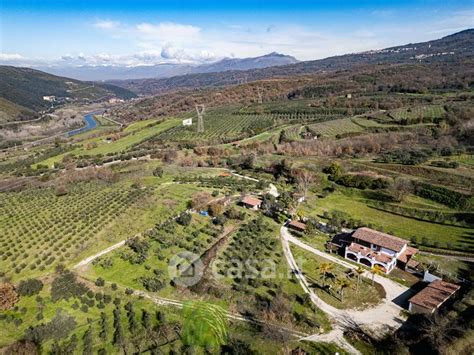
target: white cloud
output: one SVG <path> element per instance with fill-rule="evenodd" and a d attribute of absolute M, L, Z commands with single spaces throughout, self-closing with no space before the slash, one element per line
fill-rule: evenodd
<path fill-rule="evenodd" d="M 127 66 L 150 65 L 165 63 L 189 63 L 198 64 L 216 60 L 226 57 L 252 57 L 274 52 L 292 55 L 301 60 L 317 59 L 335 55 L 388 47 L 412 42 L 425 41 L 469 27 L 473 27 L 474 10 L 439 14 L 428 16 L 425 20 L 414 23 L 408 22 L 402 26 L 392 21 L 371 22 L 375 17 L 395 15 L 387 9 L 367 13 L 373 19 L 357 25 L 349 25 L 345 30 L 337 29 L 320 28 L 317 23 L 304 25 L 281 22 L 277 25 L 263 22 L 255 24 L 249 24 L 244 21 L 237 24 L 222 24 L 216 23 L 203 26 L 188 23 L 162 22 L 145 22 L 127 23 L 110 20 L 99 20 L 89 25 L 101 30 L 103 47 L 98 47 L 100 52 L 95 52 L 87 47 L 78 47 L 76 53 L 67 53 L 55 60 L 25 58 L 18 54 L 0 54 L 0 61 L 27 65 L 31 63 L 47 63 L 47 65 L 69 65 L 73 66 L 90 65 L 98 66 L 105 65 Z"/>
<path fill-rule="evenodd" d="M 0 53 L 0 60 L 3 61 L 11 61 L 22 60 L 26 59 L 26 58 L 19 54 L 15 53 Z"/>
<path fill-rule="evenodd" d="M 120 26 L 120 23 L 116 21 L 106 20 L 98 20 L 92 25 L 95 27 L 101 29 L 109 30 L 117 28 Z"/>
<path fill-rule="evenodd" d="M 195 26 L 175 23 L 169 22 L 163 22 L 158 24 L 144 23 L 139 24 L 135 27 L 140 37 L 151 40 L 156 41 L 161 41 L 184 42 L 195 40 L 199 36 L 201 29 Z"/>

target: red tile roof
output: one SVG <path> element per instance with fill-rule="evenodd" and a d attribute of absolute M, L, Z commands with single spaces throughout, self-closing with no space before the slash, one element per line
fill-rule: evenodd
<path fill-rule="evenodd" d="M 367 242 L 398 252 L 402 249 L 404 245 L 408 243 L 407 241 L 400 238 L 365 227 L 357 229 L 352 235 L 353 238 Z"/>
<path fill-rule="evenodd" d="M 242 203 L 248 205 L 253 206 L 257 206 L 261 205 L 262 201 L 260 199 L 249 196 L 245 196 L 242 201 Z"/>
<path fill-rule="evenodd" d="M 406 264 L 410 260 L 412 256 L 418 252 L 418 249 L 411 247 L 407 247 L 405 251 L 397 257 L 398 260 Z"/>
<path fill-rule="evenodd" d="M 303 230 L 303 232 L 306 228 L 306 224 L 303 223 L 295 220 L 293 220 L 289 223 L 289 227 L 290 226 L 296 229 Z"/>
<path fill-rule="evenodd" d="M 377 261 L 388 264 L 393 260 L 390 256 L 383 253 L 374 251 L 369 248 L 363 246 L 354 242 L 349 245 L 348 249 L 353 252 L 358 253 L 359 253 L 365 257 L 376 260 Z"/>
<path fill-rule="evenodd" d="M 418 261 L 411 259 L 406 263 L 406 266 L 411 268 L 413 269 L 417 269 L 420 264 Z"/>
<path fill-rule="evenodd" d="M 422 307 L 428 309 L 432 312 L 438 308 L 447 300 L 458 290 L 459 290 L 460 286 L 440 280 L 435 280 L 422 290 L 415 295 L 409 299 L 409 302 Z"/>

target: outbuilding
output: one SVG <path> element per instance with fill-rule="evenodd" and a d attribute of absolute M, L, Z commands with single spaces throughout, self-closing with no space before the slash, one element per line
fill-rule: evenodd
<path fill-rule="evenodd" d="M 302 222 L 295 220 L 291 220 L 288 224 L 288 228 L 290 228 L 299 232 L 305 232 L 306 228 L 306 224 Z"/>
<path fill-rule="evenodd" d="M 426 287 L 409 299 L 409 311 L 412 313 L 432 314 L 436 311 L 449 299 L 461 288 L 458 285 L 440 280 L 435 280 L 427 285 Z"/>
<path fill-rule="evenodd" d="M 258 199 L 258 198 L 250 196 L 245 196 L 241 201 L 244 206 L 251 209 L 256 210 L 260 208 L 262 203 L 262 200 Z"/>

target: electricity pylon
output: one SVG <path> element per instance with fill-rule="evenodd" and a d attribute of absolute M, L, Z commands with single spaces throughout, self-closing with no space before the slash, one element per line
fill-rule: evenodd
<path fill-rule="evenodd" d="M 263 103 L 262 88 L 259 86 L 257 86 L 257 87 L 258 103 L 261 104 Z"/>
<path fill-rule="evenodd" d="M 196 104 L 195 106 L 198 117 L 197 126 L 197 131 L 198 133 L 202 133 L 204 132 L 204 128 L 203 115 L 205 111 L 205 105 L 203 104 Z"/>

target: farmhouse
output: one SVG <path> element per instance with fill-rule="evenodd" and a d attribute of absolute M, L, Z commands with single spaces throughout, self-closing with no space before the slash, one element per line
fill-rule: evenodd
<path fill-rule="evenodd" d="M 386 273 L 390 273 L 397 265 L 402 268 L 410 267 L 415 268 L 417 263 L 410 259 L 418 250 L 408 246 L 408 241 L 388 234 L 373 230 L 369 228 L 363 227 L 356 230 L 351 236 L 350 244 L 345 247 L 345 258 L 349 259 L 370 267 L 377 265 Z"/>
<path fill-rule="evenodd" d="M 288 224 L 288 228 L 290 228 L 299 232 L 303 232 L 306 230 L 306 226 L 305 223 L 299 222 L 301 221 L 291 220 Z"/>
<path fill-rule="evenodd" d="M 245 196 L 241 201 L 244 206 L 255 210 L 259 209 L 262 203 L 263 202 L 259 199 L 251 196 Z"/>
<path fill-rule="evenodd" d="M 432 314 L 437 310 L 450 298 L 460 289 L 460 286 L 440 280 L 435 280 L 429 284 L 425 288 L 409 299 L 409 311 L 413 313 L 417 313 Z"/>

